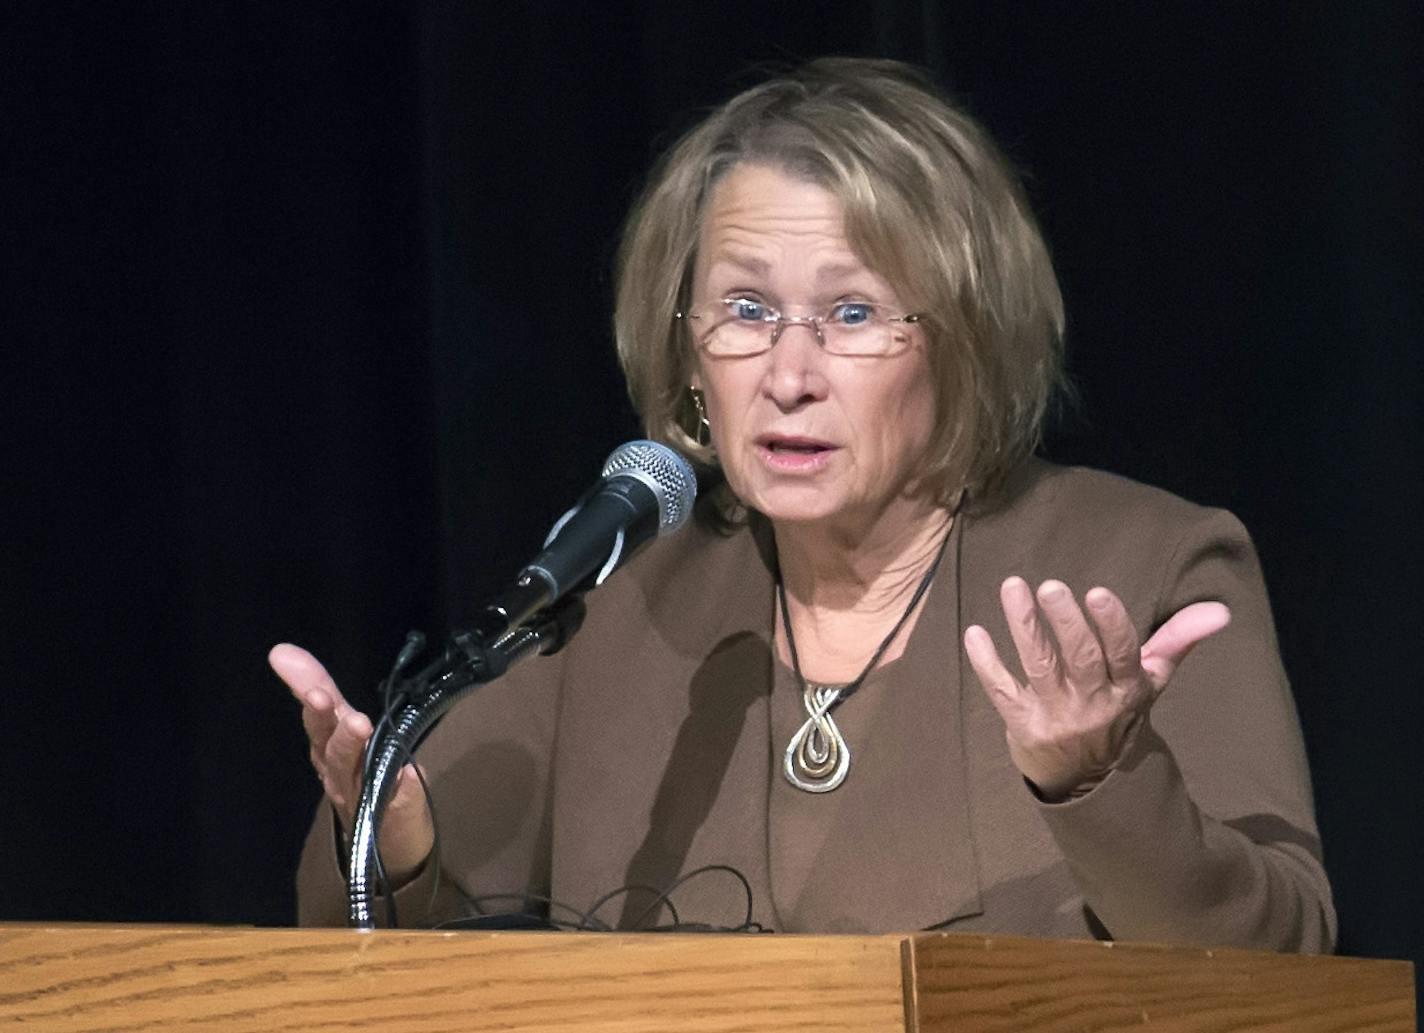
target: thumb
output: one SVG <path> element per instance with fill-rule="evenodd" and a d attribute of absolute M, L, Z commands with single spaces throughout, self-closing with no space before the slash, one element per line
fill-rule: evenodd
<path fill-rule="evenodd" d="M 301 702 L 306 703 L 313 692 L 325 693 L 339 710 L 346 702 L 326 669 L 316 657 L 306 650 L 289 643 L 280 643 L 272 648 L 267 657 L 271 668 Z"/>
<path fill-rule="evenodd" d="M 1230 610 L 1220 602 L 1201 602 L 1188 605 L 1174 614 L 1154 633 L 1141 649 L 1141 663 L 1155 690 L 1159 692 L 1164 688 L 1179 664 L 1197 644 L 1228 626 L 1231 618 Z"/>

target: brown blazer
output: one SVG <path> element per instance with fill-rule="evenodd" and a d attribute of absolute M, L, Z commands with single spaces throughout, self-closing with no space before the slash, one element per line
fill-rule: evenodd
<path fill-rule="evenodd" d="M 926 605 L 901 658 L 880 668 L 836 716 L 854 757 L 847 782 L 834 792 L 813 796 L 788 785 L 780 770 L 785 745 L 804 718 L 793 675 L 773 657 L 769 536 L 744 530 L 725 537 L 698 526 L 651 548 L 589 598 L 589 616 L 577 640 L 556 657 L 533 659 L 454 709 L 421 750 L 437 803 L 442 855 L 396 895 L 402 925 L 429 925 L 470 913 L 518 909 L 517 900 L 470 900 L 493 894 L 550 896 L 564 919 L 625 884 L 662 888 L 704 864 L 734 866 L 751 884 L 751 902 L 735 877 L 719 869 L 694 877 L 671 895 L 681 920 L 733 927 L 750 915 L 767 928 L 795 932 L 966 931 L 1147 940 L 1320 951 L 1333 945 L 1334 915 L 1320 855 L 1304 751 L 1254 550 L 1236 519 L 1112 475 L 1033 462 L 1023 469 L 998 509 L 960 515 Z M 964 658 L 960 634 L 972 622 L 987 627 L 1007 659 L 1014 654 L 998 603 L 998 586 L 1008 575 L 1061 579 L 1080 593 L 1100 583 L 1120 594 L 1144 638 L 1169 615 L 1192 601 L 1217 598 L 1231 607 L 1233 622 L 1183 663 L 1130 752 L 1102 784 L 1077 801 L 1047 806 L 1033 796 L 1009 759 L 1002 724 Z M 307 842 L 298 877 L 300 918 L 305 924 L 344 924 L 344 891 L 330 808 L 322 807 Z M 608 899 L 596 916 L 611 926 L 640 927 L 671 920 L 645 889 Z"/>

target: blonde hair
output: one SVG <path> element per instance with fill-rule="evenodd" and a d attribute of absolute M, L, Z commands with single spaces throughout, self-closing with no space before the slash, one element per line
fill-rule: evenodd
<path fill-rule="evenodd" d="M 920 483 L 946 505 L 963 491 L 979 503 L 991 498 L 1011 470 L 1038 446 L 1049 400 L 1062 385 L 1063 304 L 1050 259 L 1014 172 L 980 125 L 942 99 L 924 74 L 900 62 L 827 57 L 733 97 L 682 138 L 659 162 L 627 222 L 619 254 L 615 322 L 618 352 L 633 403 L 642 416 L 647 434 L 712 467 L 716 456 L 684 430 L 693 344 L 675 313 L 686 303 L 704 207 L 716 182 L 737 164 L 767 164 L 830 190 L 843 204 L 847 240 L 867 266 L 889 282 L 910 311 L 924 313 L 938 417 Z"/>

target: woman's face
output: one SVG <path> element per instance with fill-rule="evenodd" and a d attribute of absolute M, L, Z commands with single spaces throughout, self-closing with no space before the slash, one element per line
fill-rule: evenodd
<path fill-rule="evenodd" d="M 934 395 L 923 330 L 911 324 L 897 329 L 909 345 L 881 357 L 827 355 L 810 325 L 788 324 L 773 348 L 756 356 L 715 357 L 698 348 L 693 386 L 704 391 L 714 446 L 731 487 L 744 502 L 779 523 L 815 523 L 860 533 L 897 508 L 917 511 L 922 501 L 910 499 L 935 424 Z M 891 286 L 867 268 L 846 241 L 841 203 L 830 191 L 767 166 L 742 164 L 725 175 L 715 188 L 705 213 L 694 271 L 692 309 L 729 297 L 753 298 L 789 316 L 821 315 L 839 301 L 873 301 L 881 311 L 899 316 L 906 311 Z"/>

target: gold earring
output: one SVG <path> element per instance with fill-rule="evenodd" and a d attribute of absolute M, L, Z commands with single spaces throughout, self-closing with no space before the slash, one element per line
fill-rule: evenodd
<path fill-rule="evenodd" d="M 703 392 L 697 388 L 689 386 L 689 390 L 696 417 L 696 423 L 692 437 L 699 446 L 704 447 L 710 446 L 712 440 L 710 426 Z"/>

